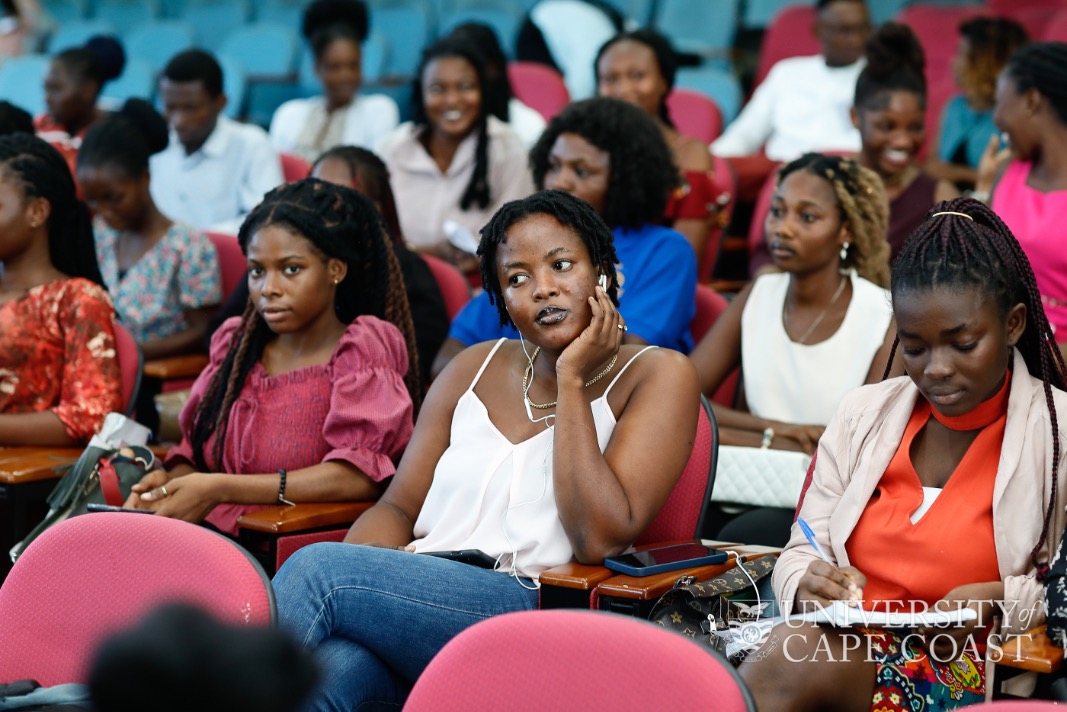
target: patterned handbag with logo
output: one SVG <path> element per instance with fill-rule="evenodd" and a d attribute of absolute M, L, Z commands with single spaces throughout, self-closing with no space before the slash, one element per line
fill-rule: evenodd
<path fill-rule="evenodd" d="M 777 614 L 769 577 L 778 558 L 777 553 L 744 562 L 707 581 L 696 582 L 693 576 L 685 576 L 679 579 L 672 590 L 662 596 L 649 615 L 650 621 L 687 636 L 725 656 L 736 664 L 761 641 L 766 627 L 755 625 L 761 620 L 765 621 Z"/>

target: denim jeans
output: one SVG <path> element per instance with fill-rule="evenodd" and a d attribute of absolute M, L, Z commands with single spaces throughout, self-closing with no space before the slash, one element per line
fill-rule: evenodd
<path fill-rule="evenodd" d="M 313 649 L 320 671 L 320 683 L 307 710 L 350 710 L 387 703 L 400 708 L 412 685 L 434 655 L 452 638 L 466 628 L 493 615 L 537 608 L 538 594 L 507 574 L 439 558 L 396 550 L 337 543 L 315 543 L 296 552 L 277 573 L 274 581 L 280 624 L 305 648 Z M 530 580 L 521 581 L 532 588 Z"/>

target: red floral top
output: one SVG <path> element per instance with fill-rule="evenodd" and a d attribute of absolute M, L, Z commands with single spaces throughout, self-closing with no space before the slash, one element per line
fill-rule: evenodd
<path fill-rule="evenodd" d="M 107 293 L 100 287 L 86 279 L 74 278 L 54 281 L 32 289 L 23 296 L 0 305 L 0 413 L 22 413 L 52 410 L 59 418 L 72 438 L 83 443 L 98 431 L 109 412 L 121 410 L 121 381 L 114 336 L 114 311 Z"/>

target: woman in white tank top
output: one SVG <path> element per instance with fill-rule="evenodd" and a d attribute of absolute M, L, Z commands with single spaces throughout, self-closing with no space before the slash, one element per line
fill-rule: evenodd
<path fill-rule="evenodd" d="M 505 205 L 483 230 L 480 250 L 483 282 L 499 308 L 502 321 L 511 321 L 525 339 L 478 343 L 457 356 L 436 380 L 427 396 L 406 453 L 382 499 L 355 523 L 343 544 L 312 544 L 292 556 L 274 578 L 280 621 L 304 646 L 315 650 L 323 680 L 310 709 L 355 709 L 365 702 L 402 703 L 411 684 L 436 652 L 459 631 L 488 616 L 537 607 L 537 576 L 543 569 L 569 562 L 600 563 L 605 556 L 624 551 L 658 513 L 679 478 L 691 452 L 700 404 L 696 372 L 687 358 L 672 350 L 621 345 L 625 326 L 616 308 L 615 257 L 610 230 L 587 203 L 568 194 L 551 190 Z M 480 548 L 496 565 L 487 569 L 420 553 Z"/>
<path fill-rule="evenodd" d="M 705 393 L 712 394 L 735 368 L 742 367 L 744 403 L 735 410 L 715 405 L 722 444 L 801 451 L 810 455 L 842 396 L 851 389 L 882 379 L 895 332 L 888 291 L 887 199 L 878 176 L 850 159 L 808 153 L 782 168 L 766 221 L 766 235 L 777 272 L 760 276 L 737 295 L 692 354 Z"/>

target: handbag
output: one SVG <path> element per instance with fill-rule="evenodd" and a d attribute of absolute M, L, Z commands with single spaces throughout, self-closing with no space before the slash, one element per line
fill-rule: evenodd
<path fill-rule="evenodd" d="M 721 445 L 718 452 L 716 475 L 711 500 L 715 502 L 761 507 L 796 508 L 812 456 L 799 452 L 750 447 Z"/>
<path fill-rule="evenodd" d="M 759 621 L 767 621 L 778 613 L 771 588 L 769 575 L 778 559 L 778 553 L 743 562 L 707 581 L 696 582 L 694 576 L 682 576 L 670 591 L 663 595 L 650 612 L 649 621 L 687 636 L 719 653 L 736 664 L 762 639 L 766 625 L 758 626 Z"/>
<path fill-rule="evenodd" d="M 155 456 L 146 446 L 128 446 L 120 448 L 111 448 L 89 445 L 74 463 L 57 469 L 66 471 L 47 499 L 49 510 L 42 521 L 20 542 L 10 550 L 10 557 L 13 563 L 30 543 L 49 527 L 70 517 L 86 513 L 86 506 L 91 503 L 104 504 L 121 507 L 129 496 L 133 485 L 138 483 L 145 474 L 157 468 Z"/>

